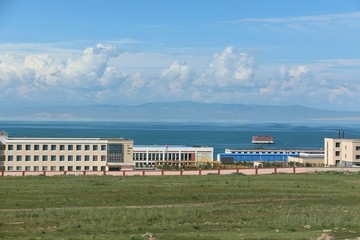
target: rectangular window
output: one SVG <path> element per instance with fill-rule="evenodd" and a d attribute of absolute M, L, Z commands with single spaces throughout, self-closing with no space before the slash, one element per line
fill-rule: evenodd
<path fill-rule="evenodd" d="M 65 167 L 64 166 L 60 166 L 59 169 L 60 171 L 64 171 L 65 169 Z"/>
<path fill-rule="evenodd" d="M 101 166 L 101 171 L 106 171 L 106 167 L 105 166 Z"/>
<path fill-rule="evenodd" d="M 68 145 L 68 150 L 71 151 L 73 150 L 73 145 Z"/>
<path fill-rule="evenodd" d="M 17 171 L 21 171 L 22 169 L 22 167 L 21 166 L 17 166 L 16 169 Z"/>
<path fill-rule="evenodd" d="M 43 146 L 42 150 L 45 151 L 49 150 L 48 149 L 48 145 L 43 145 Z"/>
<path fill-rule="evenodd" d="M 90 167 L 89 166 L 85 166 L 84 169 L 85 171 L 89 171 L 90 169 Z"/>
<path fill-rule="evenodd" d="M 93 157 L 93 161 L 98 161 L 98 156 L 94 155 Z"/>
<path fill-rule="evenodd" d="M 356 146 L 356 151 L 359 151 L 360 150 L 360 146 Z"/>
<path fill-rule="evenodd" d="M 48 167 L 47 166 L 43 166 L 42 169 L 42 171 L 47 171 L 48 169 Z"/>
<path fill-rule="evenodd" d="M 73 167 L 72 166 L 68 166 L 68 171 L 73 171 Z"/>
<path fill-rule="evenodd" d="M 12 171 L 13 169 L 13 167 L 12 166 L 8 166 L 8 171 Z"/>
<path fill-rule="evenodd" d="M 98 149 L 98 145 L 93 145 L 93 151 L 97 151 Z"/>
<path fill-rule="evenodd" d="M 85 161 L 89 161 L 90 158 L 89 155 L 85 155 Z"/>
<path fill-rule="evenodd" d="M 56 171 L 56 166 L 51 166 L 51 171 Z"/>
<path fill-rule="evenodd" d="M 68 157 L 68 161 L 73 161 L 73 156 L 69 155 Z"/>
<path fill-rule="evenodd" d="M 93 166 L 93 171 L 98 171 L 98 167 L 97 166 Z"/>
<path fill-rule="evenodd" d="M 54 155 L 51 156 L 51 161 L 56 161 L 56 156 Z"/>
<path fill-rule="evenodd" d="M 39 161 L 39 156 L 34 156 L 34 161 Z"/>
<path fill-rule="evenodd" d="M 81 161 L 81 156 L 79 155 L 76 156 L 76 161 Z"/>
<path fill-rule="evenodd" d="M 17 151 L 21 151 L 22 149 L 22 145 L 17 145 L 16 148 Z"/>
<path fill-rule="evenodd" d="M 90 145 L 85 145 L 85 151 L 89 151 L 90 149 Z"/>
<path fill-rule="evenodd" d="M 101 156 L 101 161 L 106 161 L 106 156 L 104 155 Z"/>
<path fill-rule="evenodd" d="M 60 145 L 59 149 L 60 147 L 60 151 L 64 151 L 65 149 L 65 145 Z"/>
<path fill-rule="evenodd" d="M 13 150 L 13 145 L 11 144 L 9 145 L 8 146 L 8 150 Z"/>
<path fill-rule="evenodd" d="M 31 170 L 30 166 L 25 166 L 25 171 L 30 171 Z"/>
<path fill-rule="evenodd" d="M 31 145 L 26 145 L 25 149 L 27 150 L 25 151 L 30 151 L 31 149 Z"/>
<path fill-rule="evenodd" d="M 77 151 L 81 151 L 81 145 L 76 145 L 76 149 Z"/>
<path fill-rule="evenodd" d="M 13 161 L 13 156 L 9 155 L 8 157 L 8 161 Z"/>
<path fill-rule="evenodd" d="M 22 156 L 17 156 L 17 161 L 22 161 Z"/>
<path fill-rule="evenodd" d="M 335 156 L 340 156 L 340 151 L 336 151 L 335 154 Z"/>
<path fill-rule="evenodd" d="M 101 145 L 101 151 L 106 151 L 106 145 Z"/>
<path fill-rule="evenodd" d="M 39 171 L 39 166 L 34 166 L 34 171 Z"/>
<path fill-rule="evenodd" d="M 47 157 L 46 155 L 42 157 L 42 161 L 48 161 L 48 155 Z"/>
<path fill-rule="evenodd" d="M 340 142 L 336 142 L 335 145 L 335 147 L 338 147 L 336 148 L 340 147 Z"/>
<path fill-rule="evenodd" d="M 81 166 L 76 166 L 76 170 L 79 171 L 81 170 Z"/>
<path fill-rule="evenodd" d="M 56 150 L 56 145 L 51 145 L 51 150 L 54 151 Z"/>
<path fill-rule="evenodd" d="M 25 161 L 31 161 L 31 156 L 27 155 L 25 157 Z"/>
<path fill-rule="evenodd" d="M 39 151 L 40 148 L 39 145 L 34 145 L 34 149 L 35 151 Z"/>
<path fill-rule="evenodd" d="M 64 155 L 60 155 L 60 161 L 64 161 L 65 157 Z"/>

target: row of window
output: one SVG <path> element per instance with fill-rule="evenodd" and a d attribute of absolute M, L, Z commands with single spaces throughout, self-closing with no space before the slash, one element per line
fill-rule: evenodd
<path fill-rule="evenodd" d="M 21 166 L 12 167 L 14 166 L 8 166 L 7 169 L 8 171 L 12 171 L 16 170 L 17 171 L 21 171 L 25 170 L 26 171 L 59 171 L 91 171 L 89 170 L 96 171 L 100 170 L 105 172 L 106 168 L 105 166 L 101 166 L 100 169 L 98 166 L 94 166 L 90 167 L 91 166 L 84 166 L 82 169 L 82 166 L 74 166 L 76 167 L 70 166 L 58 166 L 60 167 L 54 166 L 49 166 L 51 167 L 46 166 L 42 166 L 41 168 L 38 166 L 33 166 L 31 169 L 31 166 L 25 166 L 24 168 Z"/>
<path fill-rule="evenodd" d="M 76 151 L 80 151 L 83 149 L 86 151 L 90 151 L 91 148 L 94 151 L 98 151 L 99 147 L 100 146 L 101 151 L 106 151 L 106 145 L 58 145 L 46 145 L 48 144 L 41 145 L 29 145 L 31 144 L 24 145 L 20 144 L 14 145 L 11 144 L 7 145 L 7 150 L 12 150 L 16 149 L 18 151 L 22 151 L 24 148 L 27 152 L 32 150 L 36 151 L 40 151 L 40 146 L 42 151 L 47 151 L 50 149 L 51 151 L 55 151 L 58 149 L 61 151 L 69 150 L 67 151 L 73 151 L 75 146 Z"/>
<path fill-rule="evenodd" d="M 282 152 L 284 151 L 276 152 L 258 152 L 260 151 L 252 152 L 245 152 L 247 151 L 241 152 L 237 152 L 233 151 L 230 153 L 235 154 L 300 154 L 297 152 Z"/>
<path fill-rule="evenodd" d="M 191 160 L 192 158 L 192 153 L 180 153 L 182 154 L 176 153 L 164 153 L 166 154 L 160 153 L 134 153 L 133 156 L 133 160 L 136 161 L 146 160 L 150 161 L 161 160 L 186 160 L 184 161 Z"/>
<path fill-rule="evenodd" d="M 45 155 L 43 156 L 41 156 L 41 161 L 65 161 L 65 160 L 69 161 L 73 161 L 74 159 L 77 161 L 90 161 L 90 160 L 94 161 L 98 161 L 98 156 L 96 155 L 94 155 L 90 158 L 89 154 L 84 156 L 80 155 L 75 155 L 77 156 L 70 155 L 66 156 L 64 155 L 56 156 L 58 155 L 53 155 L 49 156 Z M 24 161 L 22 160 L 29 161 L 40 161 L 40 156 L 37 155 L 33 156 L 28 155 L 24 156 L 26 158 L 22 158 L 24 157 L 20 155 L 16 156 L 11 155 L 7 156 L 7 161 L 14 161 L 16 158 L 16 161 Z M 101 155 L 100 161 L 106 161 L 106 155 Z"/>

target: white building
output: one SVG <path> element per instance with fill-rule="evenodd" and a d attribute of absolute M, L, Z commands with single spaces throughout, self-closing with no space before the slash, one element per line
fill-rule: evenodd
<path fill-rule="evenodd" d="M 7 171 L 114 171 L 122 169 L 132 169 L 133 141 L 120 138 L 28 138 L 9 138 L 5 132 L 0 132 L 0 170 Z"/>
<path fill-rule="evenodd" d="M 325 138 L 324 141 L 324 162 L 325 166 L 334 166 L 351 167 L 355 167 L 360 166 L 360 139 L 335 138 Z"/>
<path fill-rule="evenodd" d="M 158 166 L 163 166 L 164 164 L 182 166 L 198 166 L 202 164 L 213 163 L 213 148 L 211 147 L 194 146 L 162 145 L 135 145 L 133 151 L 133 162 L 135 168 L 155 168 Z"/>

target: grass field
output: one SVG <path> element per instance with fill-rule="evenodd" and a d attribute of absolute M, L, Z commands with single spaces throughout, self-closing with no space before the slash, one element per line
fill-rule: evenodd
<path fill-rule="evenodd" d="M 216 175 L 200 176 L 115 177 L 107 176 L 7 177 L 0 178 L 0 239 L 179 239 L 315 239 L 325 233 L 338 239 L 355 239 L 360 236 L 360 174 L 340 173 L 333 173 L 301 174 L 294 175 L 284 174 L 253 176 L 235 175 L 221 176 Z"/>

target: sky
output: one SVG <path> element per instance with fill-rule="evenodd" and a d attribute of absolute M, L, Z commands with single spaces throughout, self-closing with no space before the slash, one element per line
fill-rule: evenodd
<path fill-rule="evenodd" d="M 360 111 L 360 0 L 184 0 L 63 0 L 59 1 L 39 0 L 0 0 L 0 105 L 5 109 L 32 106 L 114 104 L 133 105 L 152 102 L 192 101 L 208 103 L 227 103 L 269 105 L 300 105 L 324 109 Z"/>

